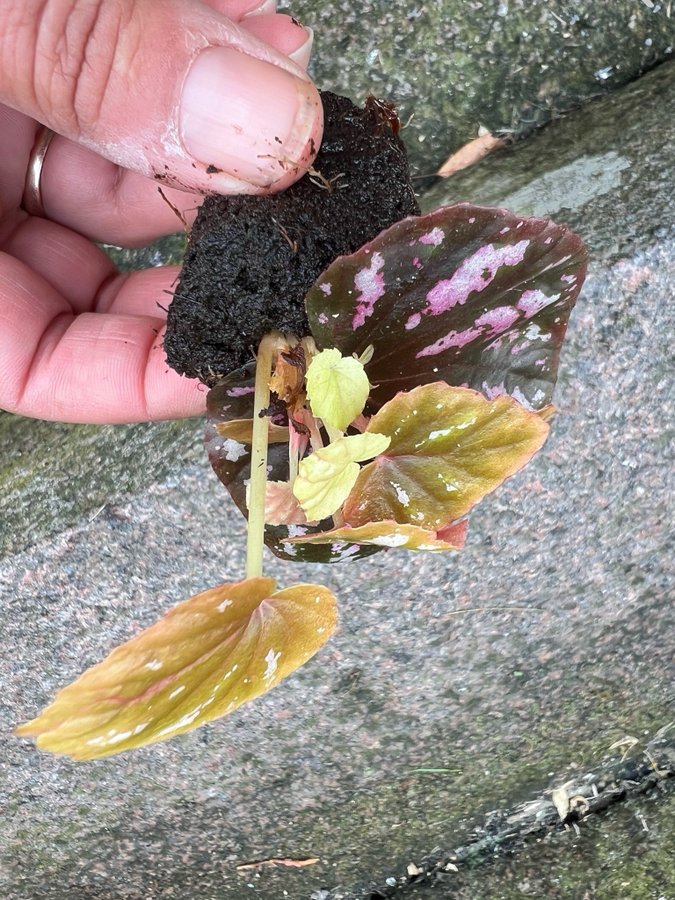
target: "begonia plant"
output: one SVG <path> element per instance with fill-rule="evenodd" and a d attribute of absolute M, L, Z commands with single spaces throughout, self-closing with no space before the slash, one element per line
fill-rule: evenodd
<path fill-rule="evenodd" d="M 213 469 L 249 522 L 245 580 L 212 588 L 184 602 L 59 693 L 53 703 L 17 733 L 37 738 L 38 747 L 80 759 L 101 757 L 177 735 L 222 716 L 271 688 L 317 652 L 333 631 L 337 621 L 335 597 L 321 585 L 299 584 L 278 591 L 274 580 L 263 576 L 264 542 L 279 557 L 296 561 L 337 562 L 393 549 L 438 552 L 459 550 L 464 545 L 471 508 L 527 463 L 546 440 L 560 352 L 569 316 L 585 275 L 586 253 L 577 235 L 547 220 L 522 218 L 507 211 L 462 203 L 398 222 L 351 255 L 338 258 L 320 276 L 305 297 L 310 335 L 270 334 L 261 341 L 255 360 L 222 378 L 209 392 L 206 447 Z"/>

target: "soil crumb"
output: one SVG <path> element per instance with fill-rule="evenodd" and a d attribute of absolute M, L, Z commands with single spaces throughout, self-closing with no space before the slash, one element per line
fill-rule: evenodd
<path fill-rule="evenodd" d="M 198 378 L 208 385 L 252 359 L 261 338 L 272 329 L 295 333 L 299 338 L 309 333 L 303 298 L 314 281 L 337 256 L 351 253 L 401 218 L 420 213 L 411 183 L 404 145 L 374 102 L 361 109 L 347 99 L 328 92 L 322 93 L 326 125 L 323 142 L 313 167 L 319 175 L 309 173 L 284 192 L 266 196 L 206 197 L 193 227 L 180 279 L 170 308 L 164 345 L 169 365 L 180 374 Z"/>

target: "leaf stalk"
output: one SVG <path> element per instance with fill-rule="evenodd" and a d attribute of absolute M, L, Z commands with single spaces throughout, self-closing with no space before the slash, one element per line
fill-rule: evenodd
<path fill-rule="evenodd" d="M 287 344 L 284 337 L 280 332 L 272 332 L 261 340 L 257 353 L 251 455 L 251 473 L 249 486 L 246 567 L 246 578 L 261 577 L 263 569 L 263 560 L 268 447 L 269 441 L 269 419 L 259 414 L 269 406 L 270 394 L 269 383 L 276 353 Z"/>

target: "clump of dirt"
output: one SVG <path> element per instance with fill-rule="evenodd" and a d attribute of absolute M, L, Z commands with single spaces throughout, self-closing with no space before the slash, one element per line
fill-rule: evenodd
<path fill-rule="evenodd" d="M 252 359 L 261 338 L 272 329 L 295 333 L 299 337 L 309 334 L 304 299 L 309 288 L 335 257 L 353 252 L 399 219 L 420 213 L 410 179 L 406 152 L 388 105 L 371 101 L 361 110 L 348 99 L 323 91 L 325 126 L 323 143 L 313 166 L 319 176 L 309 173 L 281 194 L 262 196 L 208 197 L 202 206 L 192 230 L 182 272 L 168 315 L 168 325 L 164 345 L 169 365 L 181 374 L 199 378 L 208 385 Z"/>

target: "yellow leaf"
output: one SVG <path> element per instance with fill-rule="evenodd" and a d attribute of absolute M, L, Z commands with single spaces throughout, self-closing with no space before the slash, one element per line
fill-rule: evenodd
<path fill-rule="evenodd" d="M 252 444 L 252 435 L 253 419 L 237 419 L 223 422 L 218 422 L 215 426 L 217 433 L 224 438 L 239 442 L 248 445 Z M 289 431 L 288 427 L 276 425 L 269 420 L 269 443 L 289 442 Z"/>
<path fill-rule="evenodd" d="M 357 435 L 342 437 L 328 445 L 315 451 L 300 462 L 298 475 L 293 484 L 293 491 L 309 521 L 320 521 L 336 512 L 348 496 L 360 472 L 359 461 L 370 459 L 383 452 L 389 446 L 390 438 L 379 434 L 365 433 Z"/>
<path fill-rule="evenodd" d="M 327 349 L 313 357 L 306 374 L 306 390 L 314 416 L 321 419 L 329 426 L 344 433 L 350 424 L 363 410 L 370 391 L 370 386 L 363 364 L 351 356 L 343 357 L 338 349 Z"/>
<path fill-rule="evenodd" d="M 447 527 L 439 532 L 409 524 L 400 524 L 394 521 L 379 521 L 357 527 L 345 526 L 314 534 L 309 534 L 289 539 L 290 544 L 345 544 L 372 545 L 390 548 L 401 548 L 406 550 L 438 552 L 459 550 L 464 546 L 466 533 L 466 521 Z"/>
<path fill-rule="evenodd" d="M 345 523 L 354 527 L 390 520 L 435 530 L 466 515 L 478 502 L 526 464 L 545 441 L 549 427 L 537 413 L 527 410 L 511 397 L 501 396 L 489 401 L 477 391 L 436 382 L 419 386 L 408 392 L 400 392 L 371 418 L 367 429 L 392 436 L 386 457 L 363 468 L 342 510 Z"/>
<path fill-rule="evenodd" d="M 301 584 L 276 592 L 274 579 L 260 577 L 213 588 L 197 595 L 170 610 L 162 619 L 111 653 L 106 660 L 86 671 L 73 683 L 59 692 L 54 701 L 36 719 L 17 728 L 17 735 L 36 737 L 38 748 L 82 760 L 103 757 L 172 737 L 223 716 L 267 691 L 313 656 L 333 632 L 337 619 L 335 597 L 320 585 Z"/>

